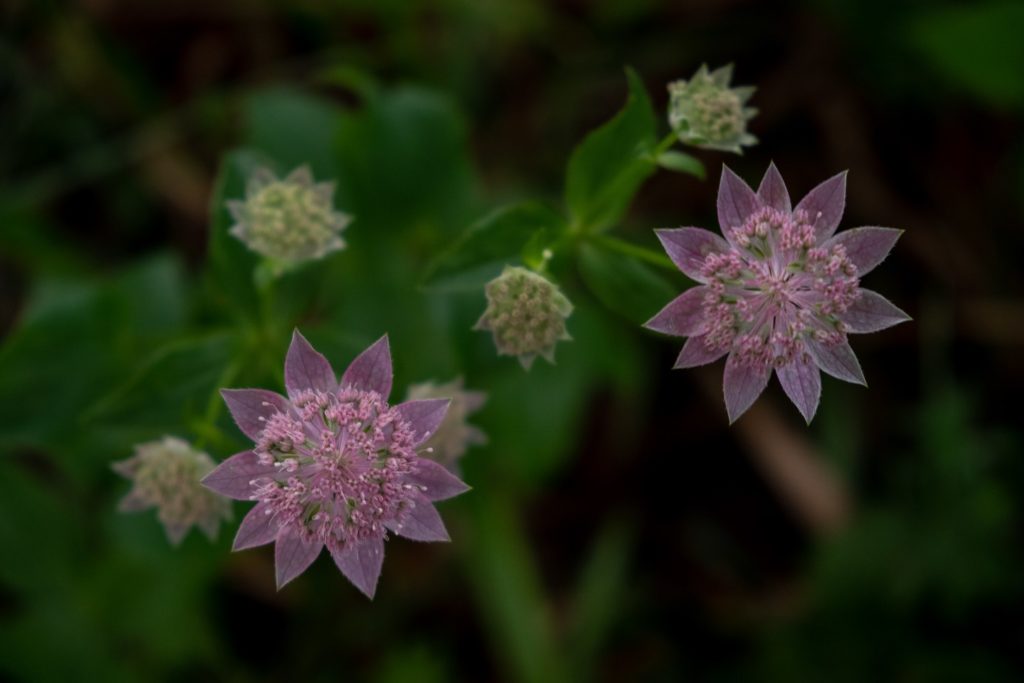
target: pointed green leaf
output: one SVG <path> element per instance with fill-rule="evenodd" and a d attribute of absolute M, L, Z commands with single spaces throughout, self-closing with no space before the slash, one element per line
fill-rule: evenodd
<path fill-rule="evenodd" d="M 706 179 L 706 173 L 703 163 L 696 158 L 688 154 L 674 150 L 668 150 L 659 155 L 657 159 L 658 165 L 668 170 L 692 175 L 702 180 Z"/>
<path fill-rule="evenodd" d="M 638 324 L 647 320 L 679 293 L 664 277 L 642 262 L 630 256 L 609 251 L 594 245 L 583 245 L 579 262 L 580 273 L 586 285 L 605 306 Z"/>
<path fill-rule="evenodd" d="M 432 264 L 424 281 L 424 286 L 451 289 L 480 287 L 499 273 L 503 265 L 518 263 L 523 254 L 532 255 L 541 250 L 540 244 L 565 230 L 565 222 L 561 216 L 541 204 L 528 202 L 503 207 L 489 214 L 470 227 L 455 244 Z"/>
<path fill-rule="evenodd" d="M 620 220 L 643 181 L 657 169 L 651 155 L 655 145 L 656 118 L 646 89 L 635 72 L 627 68 L 629 93 L 625 106 L 614 118 L 589 134 L 573 153 L 568 166 L 566 182 L 566 201 L 573 225 L 583 232 L 595 232 L 610 228 Z"/>

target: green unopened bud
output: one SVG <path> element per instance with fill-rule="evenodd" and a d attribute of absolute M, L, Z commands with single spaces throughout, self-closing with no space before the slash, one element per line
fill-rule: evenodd
<path fill-rule="evenodd" d="M 732 65 L 726 66 L 709 73 L 706 65 L 702 65 L 690 80 L 678 80 L 667 85 L 670 95 L 668 115 L 670 125 L 682 143 L 696 147 L 742 153 L 742 146 L 756 145 L 757 139 L 746 131 L 747 122 L 757 113 L 757 109 L 744 106 L 755 91 L 754 87 L 729 88 L 732 72 Z"/>
<path fill-rule="evenodd" d="M 538 274 L 521 267 L 506 267 L 501 275 L 487 284 L 484 289 L 489 305 L 473 329 L 491 331 L 499 355 L 517 356 L 524 368 L 529 369 L 538 354 L 554 364 L 554 350 L 558 341 L 571 339 L 564 323 L 574 308 L 557 286 Z"/>
<path fill-rule="evenodd" d="M 228 200 L 227 205 L 236 223 L 229 231 L 254 251 L 283 267 L 288 267 L 319 258 L 346 245 L 339 234 L 350 221 L 350 217 L 333 209 L 334 184 L 330 182 L 314 183 L 309 167 L 301 166 L 279 181 L 269 170 L 261 168 L 254 172 L 248 182 L 245 200 Z"/>
<path fill-rule="evenodd" d="M 193 449 L 186 441 L 172 437 L 166 437 L 161 440 L 136 445 L 134 456 L 111 465 L 115 471 L 133 482 L 132 490 L 120 501 L 119 509 L 124 512 L 138 511 L 154 507 L 171 543 L 178 545 L 192 526 L 197 525 L 212 540 L 216 538 L 220 522 L 231 518 L 230 500 L 200 485 L 200 480 L 214 468 L 214 463 L 207 454 Z"/>

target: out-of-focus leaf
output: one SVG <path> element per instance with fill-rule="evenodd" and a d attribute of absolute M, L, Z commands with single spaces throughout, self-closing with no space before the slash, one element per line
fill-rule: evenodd
<path fill-rule="evenodd" d="M 384 92 L 342 118 L 331 148 L 339 163 L 340 206 L 355 217 L 346 237 L 354 247 L 361 242 L 374 241 L 384 248 L 394 251 L 396 234 L 422 228 L 425 237 L 434 242 L 450 238 L 463 224 L 474 193 L 464 120 L 452 103 L 442 95 L 421 88 L 403 87 Z"/>
<path fill-rule="evenodd" d="M 241 346 L 233 333 L 221 332 L 200 337 L 174 341 L 153 352 L 134 375 L 99 401 L 87 415 L 87 419 L 105 422 L 116 421 L 141 432 L 153 431 L 155 436 L 165 430 L 182 425 L 186 417 L 202 414 L 225 371 Z"/>
<path fill-rule="evenodd" d="M 657 162 L 660 167 L 677 172 L 688 174 L 696 177 L 702 180 L 706 179 L 706 171 L 702 162 L 696 158 L 688 154 L 674 150 L 668 150 L 661 153 L 657 158 Z"/>
<path fill-rule="evenodd" d="M 641 323 L 647 320 L 678 294 L 666 279 L 645 264 L 629 256 L 612 252 L 589 243 L 581 249 L 579 265 L 580 273 L 587 286 L 605 306 L 637 323 Z"/>
<path fill-rule="evenodd" d="M 421 683 L 442 683 L 453 680 L 453 676 L 445 661 L 443 652 L 423 646 L 390 648 L 387 657 L 373 679 L 374 683 L 407 683 L 412 680 Z"/>
<path fill-rule="evenodd" d="M 956 86 L 993 105 L 1019 107 L 1024 106 L 1024 40 L 1021 35 L 1024 24 L 1024 3 L 998 0 L 954 5 L 938 5 L 916 14 L 909 28 L 910 41 L 935 70 Z"/>
<path fill-rule="evenodd" d="M 232 317 L 255 317 L 258 306 L 253 274 L 259 260 L 258 256 L 229 232 L 234 222 L 225 204 L 230 199 L 244 199 L 247 177 L 260 166 L 267 166 L 271 163 L 267 157 L 250 149 L 239 149 L 228 153 L 223 157 L 211 197 L 208 243 L 208 295 L 213 303 Z"/>
<path fill-rule="evenodd" d="M 625 106 L 614 118 L 589 134 L 574 151 L 568 165 L 566 183 L 566 201 L 574 228 L 587 232 L 601 231 L 614 226 L 625 212 L 642 182 L 656 170 L 656 164 L 651 155 L 656 143 L 656 119 L 645 87 L 635 72 L 628 69 L 629 94 Z"/>
<path fill-rule="evenodd" d="M 188 311 L 186 275 L 180 260 L 170 255 L 161 255 L 142 262 L 124 271 L 113 285 L 118 300 L 123 302 L 122 316 L 131 322 L 132 334 L 151 339 L 174 334 L 185 324 Z"/>
<path fill-rule="evenodd" d="M 474 496 L 470 502 L 474 506 L 472 538 L 464 550 L 469 567 L 468 575 L 474 578 L 483 618 L 488 622 L 495 651 L 515 673 L 512 679 L 529 683 L 543 683 L 568 679 L 564 674 L 555 644 L 550 614 L 547 609 L 537 571 L 515 507 L 499 495 Z"/>
<path fill-rule="evenodd" d="M 0 251 L 6 261 L 16 263 L 21 268 L 34 273 L 69 273 L 83 270 L 84 260 L 79 250 L 66 240 L 62 240 L 32 205 L 26 203 L 20 196 L 2 195 L 0 200 Z"/>
<path fill-rule="evenodd" d="M 573 658 L 573 672 L 581 679 L 588 680 L 593 677 L 593 664 L 604 640 L 614 625 L 618 606 L 628 585 L 627 578 L 630 560 L 631 532 L 622 520 L 614 520 L 601 530 L 581 574 L 574 598 L 568 646 Z"/>
<path fill-rule="evenodd" d="M 321 83 L 346 88 L 363 99 L 371 99 L 379 95 L 380 85 L 374 75 L 368 71 L 348 63 L 341 63 L 328 66 L 316 73 L 314 78 Z"/>
<path fill-rule="evenodd" d="M 17 444 L 50 449 L 89 436 L 80 423 L 83 414 L 92 408 L 97 396 L 118 380 L 144 348 L 171 335 L 181 325 L 184 312 L 184 294 L 178 266 L 162 257 L 128 269 L 103 286 L 77 282 L 43 282 L 37 287 L 16 329 L 0 348 L 0 413 L 5 417 L 0 424 L 0 446 Z"/>
<path fill-rule="evenodd" d="M 329 101 L 293 88 L 275 87 L 254 92 L 246 101 L 244 138 L 247 144 L 273 161 L 272 170 L 283 175 L 304 164 L 310 165 L 316 180 L 329 180 L 339 177 L 339 168 L 332 144 L 345 112 L 341 107 Z"/>
<path fill-rule="evenodd" d="M 456 243 L 433 263 L 424 282 L 427 286 L 450 289 L 479 287 L 495 276 L 505 264 L 516 264 L 528 246 L 554 237 L 564 230 L 565 224 L 562 217 L 547 207 L 533 202 L 527 202 L 503 207 L 486 216 L 470 227 Z"/>
<path fill-rule="evenodd" d="M 0 547 L 5 548 L 4 561 L 0 563 L 0 580 L 4 584 L 35 595 L 43 595 L 71 578 L 76 553 L 81 550 L 73 526 L 67 523 L 72 509 L 69 503 L 56 492 L 46 488 L 15 462 L 0 459 L 0 477 L 10 489 L 0 499 Z M 22 548 L 33 548 L 31 553 L 13 551 Z"/>

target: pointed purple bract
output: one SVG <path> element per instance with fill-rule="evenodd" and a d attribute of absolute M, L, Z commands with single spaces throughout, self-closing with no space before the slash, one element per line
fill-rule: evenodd
<path fill-rule="evenodd" d="M 454 497 L 468 490 L 468 486 L 443 466 L 436 462 L 421 457 L 417 462 L 413 471 L 405 477 L 405 482 L 417 487 L 426 498 L 431 501 L 439 501 Z"/>
<path fill-rule="evenodd" d="M 288 400 L 274 392 L 261 389 L 222 389 L 221 394 L 231 414 L 241 431 L 251 439 L 256 439 L 265 426 L 265 420 L 275 413 L 288 410 L 289 405 Z"/>
<path fill-rule="evenodd" d="M 790 195 L 782 177 L 774 163 L 771 163 L 760 184 L 757 194 L 763 204 L 782 212 L 790 212 L 792 209 Z"/>
<path fill-rule="evenodd" d="M 374 596 L 384 557 L 384 541 L 375 537 L 351 545 L 341 550 L 331 550 L 332 557 L 341 572 L 362 592 L 371 600 Z"/>
<path fill-rule="evenodd" d="M 413 428 L 415 446 L 419 446 L 429 439 L 437 429 L 443 420 L 452 400 L 444 398 L 430 399 L 407 401 L 394 407 Z"/>
<path fill-rule="evenodd" d="M 230 457 L 218 465 L 202 479 L 201 483 L 209 489 L 227 497 L 239 500 L 251 500 L 252 488 L 251 482 L 258 477 L 274 474 L 274 467 L 260 463 L 256 454 L 252 450 L 239 453 Z"/>
<path fill-rule="evenodd" d="M 674 299 L 649 321 L 644 324 L 646 328 L 666 334 L 677 336 L 690 336 L 702 329 L 704 320 L 703 305 L 705 294 L 708 291 L 706 287 L 693 287 Z"/>
<path fill-rule="evenodd" d="M 702 366 L 714 362 L 728 353 L 728 349 L 715 347 L 709 344 L 703 335 L 689 337 L 685 343 L 674 365 L 674 369 L 682 369 Z"/>
<path fill-rule="evenodd" d="M 862 288 L 858 298 L 840 318 L 846 324 L 848 333 L 868 333 L 882 330 L 911 319 L 907 314 L 876 292 Z"/>
<path fill-rule="evenodd" d="M 359 355 L 347 368 L 341 380 L 341 387 L 353 387 L 360 390 L 373 391 L 386 399 L 390 394 L 393 376 L 388 337 L 385 335 Z"/>
<path fill-rule="evenodd" d="M 709 253 L 724 253 L 730 249 L 728 242 L 718 235 L 701 228 L 689 227 L 671 229 L 659 229 L 654 231 L 666 252 L 675 265 L 689 278 L 698 282 L 706 282 L 700 272 Z"/>
<path fill-rule="evenodd" d="M 728 355 L 723 384 L 730 423 L 740 416 L 763 390 L 774 370 L 786 393 L 809 423 L 816 411 L 821 391 L 820 370 L 848 382 L 865 383 L 859 363 L 847 341 L 847 334 L 876 331 L 909 319 L 906 314 L 879 294 L 860 288 L 860 278 L 884 259 L 900 234 L 898 230 L 869 227 L 846 231 L 833 237 L 845 207 L 846 173 L 840 173 L 818 185 L 792 209 L 790 194 L 774 163 L 765 174 L 756 193 L 728 168 L 723 167 L 717 205 L 723 241 L 698 228 L 655 231 L 670 257 L 685 275 L 700 283 L 672 301 L 644 326 L 656 331 L 688 337 L 674 368 L 698 367 Z"/>
<path fill-rule="evenodd" d="M 820 371 L 808 354 L 806 354 L 776 369 L 776 374 L 786 394 L 796 406 L 805 420 L 809 425 L 815 414 L 820 400 L 821 386 Z"/>
<path fill-rule="evenodd" d="M 723 379 L 723 388 L 726 406 L 730 424 L 734 422 L 748 409 L 764 390 L 770 377 L 770 373 L 762 368 L 743 364 L 737 355 L 730 355 L 726 363 Z"/>
<path fill-rule="evenodd" d="M 903 232 L 897 229 L 877 227 L 861 227 L 844 231 L 834 236 L 823 246 L 842 245 L 848 257 L 858 269 L 858 276 L 862 277 L 872 270 L 886 258 Z"/>
<path fill-rule="evenodd" d="M 318 557 L 323 547 L 323 543 L 319 539 L 307 540 L 287 529 L 280 531 L 275 543 L 275 572 L 277 589 L 279 590 L 297 576 L 306 570 Z"/>
<path fill-rule="evenodd" d="M 233 541 L 232 550 L 236 551 L 264 545 L 272 542 L 276 539 L 279 529 L 269 506 L 265 503 L 258 503 L 244 517 Z"/>
<path fill-rule="evenodd" d="M 204 479 L 205 486 L 233 497 L 258 501 L 239 527 L 234 549 L 248 548 L 274 541 L 277 584 L 279 589 L 304 571 L 325 545 L 347 577 L 364 593 L 373 596 L 389 530 L 420 540 L 449 540 L 432 502 L 464 492 L 467 486 L 437 463 L 420 456 L 419 451 L 443 419 L 450 399 L 417 400 L 391 407 L 387 402 L 392 380 L 387 336 L 355 358 L 338 385 L 329 364 L 296 330 L 286 361 L 288 399 L 260 390 L 223 391 L 226 400 L 241 428 L 255 440 L 254 449 L 229 458 Z"/>
<path fill-rule="evenodd" d="M 466 452 L 470 446 L 486 443 L 486 435 L 477 427 L 468 422 L 469 416 L 481 408 L 486 401 L 487 395 L 483 392 L 465 389 L 462 377 L 440 384 L 432 381 L 411 385 L 407 392 L 407 401 L 444 398 L 450 401 L 444 413 L 443 419 L 428 439 L 420 445 L 427 458 L 440 464 L 453 472 L 458 472 L 458 462 Z"/>
<path fill-rule="evenodd" d="M 835 344 L 824 344 L 811 340 L 807 345 L 808 351 L 820 369 L 830 375 L 841 380 L 866 386 L 867 383 L 855 354 L 849 344 L 845 341 Z"/>
<path fill-rule="evenodd" d="M 727 240 L 732 243 L 731 233 L 733 229 L 742 226 L 753 213 L 762 206 L 761 201 L 749 186 L 730 169 L 724 165 L 720 181 L 717 203 L 718 216 L 720 225 Z"/>
<path fill-rule="evenodd" d="M 440 516 L 434 507 L 425 499 L 421 499 L 421 503 L 416 505 L 402 523 L 391 528 L 394 532 L 403 537 L 413 540 L 427 542 L 445 542 L 450 540 L 448 533 Z"/>
<path fill-rule="evenodd" d="M 289 397 L 294 398 L 299 391 L 310 389 L 327 392 L 337 390 L 337 382 L 334 372 L 326 358 L 314 349 L 298 330 L 295 330 L 287 354 L 285 364 L 285 383 Z"/>
<path fill-rule="evenodd" d="M 838 226 L 845 208 L 846 186 L 846 172 L 844 171 L 824 181 L 813 189 L 800 201 L 795 210 L 806 212 L 808 221 L 815 231 L 816 242 L 820 243 L 834 234 Z"/>

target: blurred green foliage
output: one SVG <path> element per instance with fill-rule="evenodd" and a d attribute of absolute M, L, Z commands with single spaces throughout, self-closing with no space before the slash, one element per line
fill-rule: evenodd
<path fill-rule="evenodd" d="M 871 393 L 827 385 L 820 419 L 807 435 L 853 490 L 855 511 L 844 530 L 819 542 L 790 520 L 771 526 L 785 504 L 750 473 L 717 404 L 671 367 L 670 350 L 636 328 L 685 283 L 650 246 L 649 228 L 666 220 L 712 226 L 714 187 L 661 169 L 714 178 L 723 158 L 668 150 L 660 140 L 662 95 L 644 85 L 691 72 L 700 61 L 777 65 L 780 44 L 818 99 L 824 69 L 835 68 L 861 98 L 872 103 L 877 134 L 910 142 L 892 151 L 881 141 L 882 168 L 909 164 L 907 192 L 925 194 L 930 176 L 948 167 L 977 168 L 1024 168 L 1018 112 L 1024 96 L 1021 7 L 1014 2 L 812 2 L 768 10 L 754 3 L 688 8 L 657 2 L 260 2 L 246 27 L 319 51 L 240 79 L 233 70 L 264 59 L 256 49 L 210 84 L 225 26 L 211 22 L 193 57 L 197 85 L 172 91 L 160 69 L 138 57 L 168 15 L 131 36 L 108 16 L 63 3 L 30 3 L 14 11 L 0 53 L 12 102 L 0 114 L 11 141 L 0 154 L 0 319 L 6 332 L 0 350 L 0 673 L 15 680 L 631 680 L 1013 680 L 1020 677 L 1020 616 L 1020 431 L 1004 419 L 1013 354 L 986 336 L 869 346 Z M 296 326 L 339 368 L 385 331 L 391 335 L 398 399 L 412 382 L 463 377 L 491 398 L 475 419 L 491 439 L 462 463 L 473 493 L 441 506 L 455 541 L 450 548 L 391 543 L 377 602 L 362 601 L 324 560 L 282 594 L 274 594 L 267 552 L 228 553 L 231 532 L 212 545 L 193 533 L 177 551 L 168 546 L 153 514 L 121 515 L 114 508 L 126 485 L 108 469 L 138 442 L 170 434 L 192 439 L 219 460 L 246 446 L 215 393 L 222 386 L 282 387 L 283 351 Z M 224 200 L 243 196 L 245 177 L 260 164 L 284 173 L 303 163 L 337 183 L 336 206 L 354 217 L 344 250 L 264 287 L 252 277 L 259 262 L 229 232 Z M 479 286 L 512 260 L 549 268 L 576 305 L 556 366 L 539 363 L 527 374 L 471 328 L 484 306 Z M 773 78 L 765 66 L 762 145 L 750 170 L 781 154 L 818 177 L 829 163 L 810 132 L 815 114 L 790 110 L 800 78 Z M 909 247 L 889 276 L 905 302 L 933 295 L 954 300 L 922 247 Z M 1013 254 L 1022 203 L 999 199 L 1004 183 L 960 192 L 984 218 L 999 214 L 997 256 Z M 153 167 L 169 141 L 214 152 L 199 158 L 203 244 L 187 238 L 189 162 Z M 861 180 L 852 211 L 881 222 L 909 217 Z M 936 111 L 953 118 L 965 106 L 972 139 L 941 132 L 934 148 L 918 149 Z M 745 617 L 778 584 L 798 586 L 780 614 Z M 1000 297 L 1020 301 L 1012 263 L 989 263 L 977 246 L 982 269 L 1008 272 Z M 486 78 L 518 67 L 523 73 L 492 87 L 514 90 L 496 106 Z M 973 149 L 990 129 L 1010 131 L 993 143 L 1004 157 Z M 917 233 L 946 246 L 928 219 Z M 526 94 L 534 101 L 500 118 Z"/>

